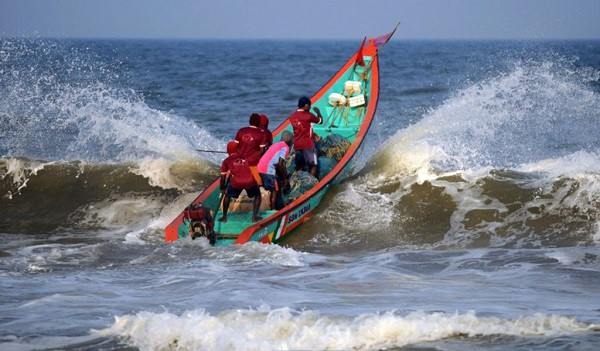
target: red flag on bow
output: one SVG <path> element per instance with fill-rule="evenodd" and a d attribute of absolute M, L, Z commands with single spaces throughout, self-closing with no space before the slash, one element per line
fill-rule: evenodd
<path fill-rule="evenodd" d="M 380 46 L 385 45 L 393 35 L 395 32 L 400 23 L 398 23 L 392 32 L 380 36 L 372 39 L 373 40 L 373 44 L 380 48 Z"/>
<path fill-rule="evenodd" d="M 357 53 L 356 59 L 356 63 L 359 65 L 364 67 L 365 65 L 365 63 L 363 57 L 363 49 L 366 39 L 366 37 L 365 37 L 362 42 L 360 47 Z"/>
<path fill-rule="evenodd" d="M 392 34 L 393 33 L 389 33 L 380 36 L 373 39 L 373 43 L 377 46 L 379 47 L 379 46 L 384 44 L 388 41 Z"/>

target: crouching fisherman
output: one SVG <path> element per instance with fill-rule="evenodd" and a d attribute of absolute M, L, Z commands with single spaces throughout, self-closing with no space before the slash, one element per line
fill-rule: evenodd
<path fill-rule="evenodd" d="M 237 151 L 238 146 L 236 142 L 230 142 L 227 146 L 227 151 L 230 156 L 222 162 L 221 171 L 220 187 L 222 194 L 224 191 L 223 208 L 223 216 L 217 220 L 224 223 L 227 222 L 227 216 L 228 208 L 230 204 L 231 198 L 238 198 L 243 190 L 246 190 L 247 196 L 254 199 L 253 204 L 252 222 L 257 222 L 263 219 L 257 215 L 261 202 L 261 193 L 255 178 L 250 168 L 248 161 L 240 156 Z M 230 182 L 226 182 L 228 172 L 230 175 Z"/>
<path fill-rule="evenodd" d="M 183 220 L 188 222 L 188 228 L 190 237 L 194 240 L 199 237 L 206 237 L 209 241 L 211 245 L 214 245 L 216 241 L 216 234 L 214 231 L 214 220 L 210 212 L 210 209 L 204 206 L 200 203 L 189 205 L 185 210 Z"/>
<path fill-rule="evenodd" d="M 258 171 L 261 177 L 264 189 L 270 192 L 270 209 L 274 210 L 276 206 L 276 201 L 279 190 L 289 185 L 285 161 L 293 144 L 293 134 L 285 129 L 282 133 L 281 140 L 270 147 L 260 160 L 258 164 Z"/>

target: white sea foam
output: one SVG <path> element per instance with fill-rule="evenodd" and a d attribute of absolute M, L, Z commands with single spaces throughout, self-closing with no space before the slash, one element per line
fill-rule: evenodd
<path fill-rule="evenodd" d="M 209 258 L 231 265 L 242 266 L 251 266 L 261 264 L 267 264 L 284 266 L 299 267 L 306 265 L 306 260 L 309 254 L 278 245 L 270 244 L 263 244 L 253 242 L 242 245 L 238 245 L 222 248 L 218 250 L 213 250 L 207 253 Z"/>
<path fill-rule="evenodd" d="M 358 230 L 364 232 L 378 231 L 390 225 L 393 218 L 393 212 L 391 206 L 393 202 L 388 195 L 375 193 L 365 192 L 354 184 L 349 183 L 344 190 L 338 193 L 332 201 L 336 206 L 330 206 L 315 216 L 315 220 L 329 220 L 336 223 L 338 232 L 342 234 L 348 230 Z M 357 213 L 363 211 L 370 213 L 377 214 L 377 216 L 362 216 L 358 222 L 349 220 L 339 221 L 340 218 L 351 218 Z"/>
<path fill-rule="evenodd" d="M 97 255 L 96 251 L 101 244 L 95 244 L 91 245 L 85 244 L 41 244 L 37 245 L 30 245 L 14 251 L 11 260 L 11 264 L 26 267 L 26 271 L 33 273 L 46 272 L 64 266 L 81 266 L 89 264 L 93 262 L 97 259 Z"/>
<path fill-rule="evenodd" d="M 179 350 L 183 349 L 224 350 L 295 350 L 299 349 L 316 350 L 367 350 L 391 348 L 463 335 L 470 337 L 495 335 L 518 336 L 556 336 L 587 331 L 594 327 L 565 316 L 537 314 L 508 319 L 493 317 L 479 317 L 474 312 L 460 313 L 436 313 L 414 312 L 405 315 L 395 312 L 361 314 L 355 317 L 338 317 L 324 316 L 315 311 L 296 311 L 289 308 L 272 309 L 266 306 L 256 309 L 226 311 L 214 316 L 204 310 L 188 311 L 179 316 L 171 313 L 157 313 L 145 312 L 117 317 L 115 323 L 109 328 L 93 332 L 100 335 L 121 337 L 142 350 Z"/>
<path fill-rule="evenodd" d="M 102 227 L 108 229 L 117 229 L 121 228 L 125 229 L 133 230 L 146 227 L 148 222 L 152 220 L 160 211 L 163 205 L 160 198 L 154 199 L 148 196 L 140 197 L 126 197 L 122 196 L 117 199 L 110 198 L 104 201 L 87 205 L 71 216 L 71 220 L 77 220 L 79 225 L 84 226 Z"/>
<path fill-rule="evenodd" d="M 208 174 L 218 175 L 216 165 L 207 160 L 201 160 L 189 157 L 176 162 L 165 158 L 154 158 L 146 157 L 133 165 L 131 171 L 148 179 L 149 185 L 160 187 L 164 189 L 179 189 L 184 191 L 197 190 L 198 188 L 197 179 Z"/>
<path fill-rule="evenodd" d="M 12 178 L 12 181 L 16 188 L 14 194 L 10 191 L 4 196 L 10 198 L 14 195 L 20 193 L 21 190 L 27 186 L 27 184 L 31 177 L 36 176 L 38 172 L 42 170 L 47 166 L 54 164 L 56 162 L 44 162 L 14 158 L 0 158 L 0 161 L 4 162 L 6 169 L 4 170 L 0 167 L 0 180 L 4 180 L 8 177 Z"/>
<path fill-rule="evenodd" d="M 600 154 L 596 151 L 592 152 L 582 150 L 560 157 L 544 159 L 533 163 L 522 164 L 517 170 L 524 172 L 529 172 L 544 173 L 551 179 L 563 176 L 577 176 L 583 174 L 596 173 L 600 174 Z"/>

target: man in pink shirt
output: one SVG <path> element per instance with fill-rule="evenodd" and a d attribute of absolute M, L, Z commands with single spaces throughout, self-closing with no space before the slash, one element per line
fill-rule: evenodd
<path fill-rule="evenodd" d="M 290 116 L 290 121 L 293 127 L 294 133 L 294 147 L 296 151 L 295 158 L 296 166 L 296 170 L 302 170 L 307 167 L 312 175 L 317 177 L 317 154 L 313 139 L 313 134 L 312 123 L 316 123 L 321 124 L 323 120 L 319 109 L 315 106 L 313 109 L 317 115 L 316 116 L 310 112 L 311 102 L 309 98 L 305 97 L 300 97 L 298 104 L 299 109 Z"/>
<path fill-rule="evenodd" d="M 262 184 L 265 190 L 270 191 L 270 209 L 275 209 L 277 194 L 281 188 L 285 187 L 288 183 L 287 178 L 287 172 L 285 160 L 293 143 L 293 136 L 291 132 L 284 130 L 281 136 L 281 141 L 273 144 L 262 157 L 258 165 L 258 171 L 262 180 Z"/>

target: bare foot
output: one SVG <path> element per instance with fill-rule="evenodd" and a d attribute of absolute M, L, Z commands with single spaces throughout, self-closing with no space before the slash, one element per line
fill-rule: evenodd
<path fill-rule="evenodd" d="M 220 222 L 225 223 L 227 222 L 227 218 L 223 216 L 217 220 Z"/>
<path fill-rule="evenodd" d="M 259 216 L 252 218 L 253 223 L 254 222 L 258 222 L 262 220 L 263 220 L 263 218 Z"/>

